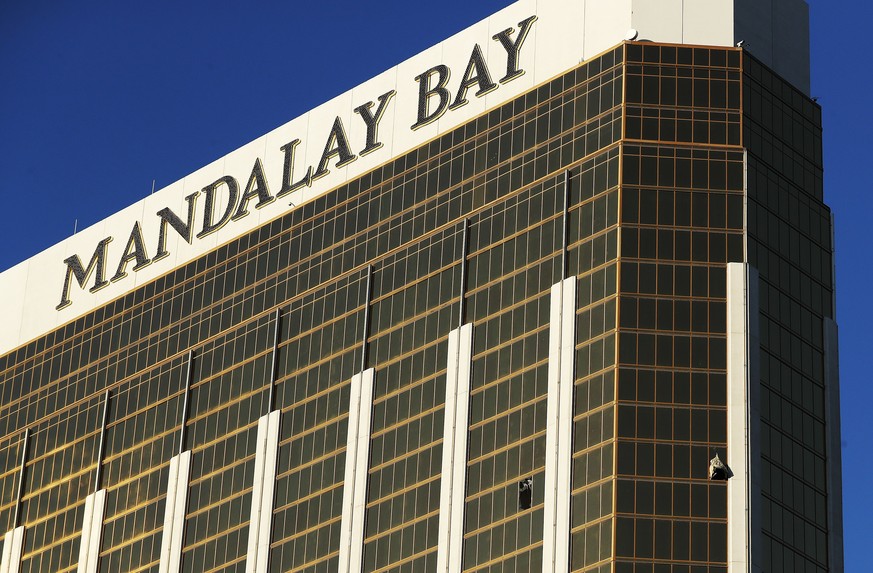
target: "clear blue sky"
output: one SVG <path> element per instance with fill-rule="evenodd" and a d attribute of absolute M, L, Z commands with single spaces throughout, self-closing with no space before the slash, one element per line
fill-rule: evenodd
<path fill-rule="evenodd" d="M 401 0 L 313 2 L 233 2 L 226 0 L 171 2 L 0 0 L 0 270 L 6 269 L 72 234 L 75 219 L 81 230 L 149 194 L 154 179 L 159 189 L 508 4 L 508 0 L 443 0 L 435 4 Z M 871 2 L 811 0 L 813 89 L 824 110 L 826 199 L 836 214 L 838 316 L 841 332 L 844 486 L 847 571 L 867 571 L 873 501 L 870 485 L 871 376 L 864 360 L 873 353 L 869 327 L 873 322 L 870 300 L 873 197 L 869 166 L 873 163 L 870 44 L 863 29 L 873 18 Z"/>

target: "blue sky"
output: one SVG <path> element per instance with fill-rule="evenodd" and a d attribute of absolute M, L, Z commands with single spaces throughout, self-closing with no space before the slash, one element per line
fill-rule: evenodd
<path fill-rule="evenodd" d="M 508 4 L 508 0 L 443 0 L 438 3 L 383 0 L 376 2 L 231 2 L 227 0 L 173 2 L 158 0 L 147 2 L 0 0 L 0 246 L 1 271 L 70 236 L 76 223 L 81 230 L 149 194 L 153 183 L 159 189 Z M 873 199 L 869 165 L 873 162 L 870 45 L 863 29 L 873 18 L 873 2 L 811 0 L 812 42 L 812 91 L 823 107 L 825 136 L 826 200 L 836 214 L 838 313 L 841 339 L 844 487 L 847 571 L 869 570 L 867 553 L 873 498 L 868 484 L 871 386 L 864 358 L 873 352 L 869 327 L 873 322 L 870 300 Z"/>

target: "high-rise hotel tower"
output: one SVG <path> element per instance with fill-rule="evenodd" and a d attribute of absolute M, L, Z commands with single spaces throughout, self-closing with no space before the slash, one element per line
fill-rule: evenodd
<path fill-rule="evenodd" d="M 800 0 L 522 0 L 0 275 L 0 527 L 3 573 L 272 571 L 346 573 L 570 572 L 631 573 L 842 572 L 838 373 L 830 211 L 823 202 L 820 108 L 809 96 L 808 7 Z"/>

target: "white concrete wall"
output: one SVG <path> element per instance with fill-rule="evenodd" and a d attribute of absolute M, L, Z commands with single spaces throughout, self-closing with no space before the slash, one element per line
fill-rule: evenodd
<path fill-rule="evenodd" d="M 181 562 L 185 528 L 185 523 L 192 456 L 192 452 L 188 450 L 170 459 L 168 483 L 166 498 L 159 566 L 159 573 L 178 573 L 181 569 Z"/>
<path fill-rule="evenodd" d="M 758 573 L 762 572 L 761 499 L 760 359 L 759 316 L 759 276 L 757 270 L 746 263 L 728 263 L 727 268 L 727 411 L 728 417 L 727 464 L 732 473 L 727 485 L 728 517 L 728 573 Z"/>
<path fill-rule="evenodd" d="M 733 33 L 733 22 L 734 0 L 633 0 L 631 27 L 639 32 L 639 41 L 730 46 L 734 44 Z"/>
<path fill-rule="evenodd" d="M 765 0 L 776 3 L 769 26 L 750 0 L 522 0 L 297 118 L 140 201 L 0 274 L 0 316 L 4 317 L 0 337 L 1 355 L 126 293 L 287 212 L 297 206 L 404 153 L 559 74 L 621 42 L 631 27 L 638 28 L 641 40 L 732 46 L 738 36 L 733 30 L 748 31 L 752 51 L 772 47 L 772 64 L 786 67 L 785 77 L 793 78 L 808 60 L 808 46 L 803 24 L 808 21 L 804 0 Z M 128 264 L 127 276 L 93 293 L 73 283 L 70 290 L 70 305 L 58 311 L 67 269 L 63 260 L 77 254 L 86 266 L 101 239 L 114 237 L 107 247 L 106 280 L 114 274 L 135 222 L 140 223 L 148 257 L 155 257 L 159 227 L 158 211 L 167 206 L 184 219 L 187 212 L 186 196 L 199 192 L 222 176 L 232 176 L 239 182 L 241 195 L 257 160 L 261 160 L 271 196 L 281 189 L 285 155 L 279 148 L 297 138 L 295 182 L 309 165 L 316 168 L 336 116 L 342 120 L 357 160 L 337 169 L 331 160 L 330 174 L 291 194 L 255 209 L 256 200 L 249 203 L 248 215 L 188 244 L 170 228 L 167 235 L 168 256 L 136 271 Z M 467 105 L 447 112 L 430 124 L 415 130 L 419 93 L 415 77 L 438 64 L 445 64 L 453 71 L 448 87 L 454 95 L 474 47 L 478 43 L 497 88 L 477 98 L 471 88 Z M 518 38 L 520 22 L 532 16 L 537 17 L 521 49 L 519 67 L 526 73 L 506 83 L 499 83 L 506 70 L 507 51 L 492 36 L 511 27 Z M 366 140 L 366 125 L 354 109 L 392 90 L 396 92 L 379 124 L 380 149 L 360 156 Z M 200 230 L 205 204 L 202 192 L 196 203 L 195 233 Z"/>
<path fill-rule="evenodd" d="M 19 573 L 20 569 L 20 565 L 23 549 L 25 528 L 20 526 L 7 532 L 4 536 L 2 552 L 2 557 L 0 557 L 0 573 Z"/>
<path fill-rule="evenodd" d="M 810 53 L 809 30 L 809 10 L 805 0 L 735 0 L 735 41 L 745 41 L 744 48 L 806 94 L 810 95 Z"/>
<path fill-rule="evenodd" d="M 254 479 L 250 515 L 246 573 L 267 573 L 269 564 L 272 520 L 280 434 L 281 411 L 276 410 L 261 417 L 258 423 Z"/>
<path fill-rule="evenodd" d="M 571 481 L 573 425 L 576 307 L 576 277 L 571 277 L 552 285 L 550 303 L 549 357 L 547 376 L 548 382 L 546 424 L 546 456 L 544 482 L 544 523 L 542 573 L 566 573 L 570 571 Z"/>
<path fill-rule="evenodd" d="M 341 522 L 340 528 L 339 573 L 360 573 L 363 569 L 363 553 L 365 516 L 367 495 L 368 471 L 375 370 L 370 368 L 352 377 L 351 386 L 348 431 L 345 464 Z"/>
<path fill-rule="evenodd" d="M 77 573 L 97 573 L 98 569 L 103 525 L 104 512 L 107 490 L 101 489 L 87 496 L 85 501 L 83 525 L 81 535 Z"/>
<path fill-rule="evenodd" d="M 473 325 L 469 323 L 449 332 L 442 462 L 437 557 L 436 573 L 461 573 L 463 553 L 464 513 L 466 493 L 467 460 L 469 425 L 469 398 L 471 383 Z"/>

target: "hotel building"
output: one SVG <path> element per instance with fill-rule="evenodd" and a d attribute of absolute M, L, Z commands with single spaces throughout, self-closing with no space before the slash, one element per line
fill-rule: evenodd
<path fill-rule="evenodd" d="M 803 0 L 522 0 L 0 275 L 0 495 L 1 573 L 72 572 L 524 572 L 705 573 L 842 571 L 838 361 L 834 301 L 832 219 L 823 199 L 821 109 L 809 96 L 808 8 Z"/>

